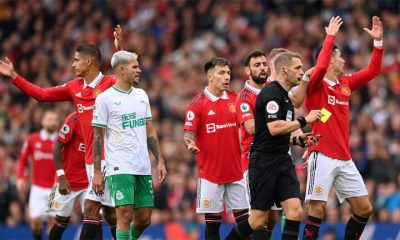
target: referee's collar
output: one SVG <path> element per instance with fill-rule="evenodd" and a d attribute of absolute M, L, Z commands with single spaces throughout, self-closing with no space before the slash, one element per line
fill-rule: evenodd
<path fill-rule="evenodd" d="M 260 93 L 261 89 L 258 89 L 254 87 L 249 84 L 249 80 L 248 79 L 245 83 L 245 88 L 257 95 Z"/>
<path fill-rule="evenodd" d="M 224 91 L 221 97 L 218 97 L 214 95 L 209 91 L 207 87 L 205 87 L 204 91 L 205 95 L 209 98 L 211 102 L 215 102 L 219 100 L 220 99 L 226 99 L 224 100 L 228 99 L 228 95 L 226 91 Z"/>

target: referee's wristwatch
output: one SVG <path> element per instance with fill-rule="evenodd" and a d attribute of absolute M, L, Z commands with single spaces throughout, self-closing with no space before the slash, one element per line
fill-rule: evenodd
<path fill-rule="evenodd" d="M 300 124 L 301 128 L 305 127 L 307 124 L 307 122 L 304 116 L 301 116 L 296 119 Z"/>

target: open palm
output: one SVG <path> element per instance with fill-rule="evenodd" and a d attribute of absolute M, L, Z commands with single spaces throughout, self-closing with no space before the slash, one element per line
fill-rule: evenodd
<path fill-rule="evenodd" d="M 373 39 L 377 40 L 381 40 L 383 35 L 383 25 L 379 17 L 375 16 L 372 19 L 372 29 L 364 28 L 364 29 Z"/>
<path fill-rule="evenodd" d="M 0 74 L 1 74 L 8 77 L 13 77 L 14 69 L 12 62 L 6 57 L 7 58 L 1 59 L 0 60 Z"/>

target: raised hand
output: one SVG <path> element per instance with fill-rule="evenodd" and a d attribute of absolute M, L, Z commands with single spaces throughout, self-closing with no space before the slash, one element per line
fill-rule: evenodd
<path fill-rule="evenodd" d="M 379 17 L 375 16 L 372 19 L 372 28 L 371 30 L 367 28 L 362 28 L 375 40 L 382 40 L 383 32 L 383 25 Z"/>
<path fill-rule="evenodd" d="M 122 40 L 123 38 L 122 29 L 120 25 L 117 25 L 115 28 L 113 33 L 114 37 L 114 45 L 116 49 L 116 51 L 118 51 L 122 50 Z"/>
<path fill-rule="evenodd" d="M 0 74 L 1 74 L 7 77 L 11 77 L 14 80 L 17 75 L 14 69 L 14 67 L 12 63 L 8 58 L 8 57 L 3 58 L 5 59 L 0 59 Z"/>
<path fill-rule="evenodd" d="M 337 17 L 332 17 L 330 20 L 328 27 L 325 27 L 325 32 L 326 30 L 327 35 L 336 35 L 340 27 L 343 23 L 343 21 L 341 17 L 339 16 L 335 16 Z"/>

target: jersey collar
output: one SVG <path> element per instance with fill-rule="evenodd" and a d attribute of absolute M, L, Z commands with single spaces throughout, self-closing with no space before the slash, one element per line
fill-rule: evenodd
<path fill-rule="evenodd" d="M 334 86 L 339 84 L 340 85 L 338 82 L 335 82 L 326 78 L 324 78 L 324 80 L 329 86 L 334 87 Z"/>
<path fill-rule="evenodd" d="M 205 87 L 204 91 L 205 95 L 209 98 L 211 102 L 215 102 L 219 100 L 220 99 L 226 99 L 224 100 L 228 99 L 228 95 L 226 91 L 224 91 L 221 97 L 218 97 L 214 95 L 209 91 L 207 87 Z"/>
<path fill-rule="evenodd" d="M 40 134 L 40 138 L 43 140 L 48 140 L 55 141 L 57 138 L 57 134 L 58 136 L 57 132 L 51 133 L 53 134 L 48 135 L 44 129 L 42 129 L 39 134 Z"/>
<path fill-rule="evenodd" d="M 250 91 L 257 95 L 260 93 L 261 89 L 258 89 L 254 87 L 249 84 L 249 80 L 248 79 L 245 83 L 245 88 Z"/>
<path fill-rule="evenodd" d="M 104 75 L 100 72 L 99 73 L 95 79 L 89 84 L 88 85 L 84 79 L 84 84 L 83 88 L 89 87 L 94 89 L 102 79 Z"/>

